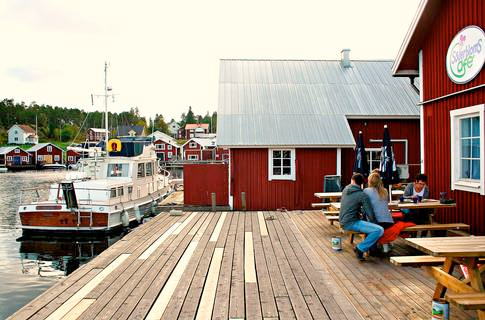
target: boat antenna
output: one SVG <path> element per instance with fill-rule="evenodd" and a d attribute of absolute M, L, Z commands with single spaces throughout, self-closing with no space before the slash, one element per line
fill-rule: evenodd
<path fill-rule="evenodd" d="M 106 61 L 105 64 L 105 69 L 104 67 L 105 77 L 104 95 L 105 109 L 105 124 L 106 134 L 105 143 L 106 157 L 109 157 L 108 146 L 109 133 L 108 128 L 108 110 L 107 106 L 108 96 L 107 77 L 107 73 L 108 65 Z"/>

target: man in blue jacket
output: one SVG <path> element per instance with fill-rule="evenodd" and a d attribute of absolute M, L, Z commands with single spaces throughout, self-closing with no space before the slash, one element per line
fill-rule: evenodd
<path fill-rule="evenodd" d="M 364 180 L 363 176 L 357 173 L 352 176 L 351 182 L 352 183 L 345 187 L 342 193 L 341 206 L 339 217 L 340 223 L 345 230 L 350 230 L 367 234 L 365 240 L 358 244 L 355 248 L 357 258 L 361 261 L 364 261 L 364 253 L 374 246 L 385 230 L 380 226 L 372 222 L 376 222 L 373 210 L 368 196 L 363 192 L 362 187 Z"/>

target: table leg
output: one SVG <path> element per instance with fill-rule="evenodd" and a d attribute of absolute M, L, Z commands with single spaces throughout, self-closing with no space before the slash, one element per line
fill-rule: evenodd
<path fill-rule="evenodd" d="M 480 292 L 485 292 L 484 286 L 481 277 L 481 268 L 478 268 L 477 263 L 477 259 L 474 259 L 472 262 L 467 264 L 469 275 L 468 279 L 472 288 Z M 485 320 L 485 311 L 481 310 L 477 310 L 478 319 L 481 320 Z"/>
<path fill-rule="evenodd" d="M 442 270 L 448 274 L 452 274 L 455 264 L 455 263 L 452 258 L 448 257 L 446 257 Z M 443 298 L 446 292 L 446 287 L 440 283 L 437 283 L 437 285 L 435 291 L 433 295 L 433 299 L 436 299 Z"/>

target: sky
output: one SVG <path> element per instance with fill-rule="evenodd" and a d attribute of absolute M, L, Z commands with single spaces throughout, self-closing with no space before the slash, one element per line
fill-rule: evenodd
<path fill-rule="evenodd" d="M 87 111 L 104 110 L 104 99 L 98 98 L 91 105 L 91 94 L 102 94 L 104 89 L 104 62 L 108 61 L 108 84 L 116 95 L 115 101 L 108 104 L 111 112 L 127 111 L 131 107 L 138 107 L 142 116 L 149 117 L 161 113 L 167 121 L 173 118 L 179 122 L 181 114 L 191 106 L 195 114 L 217 111 L 219 66 L 219 59 L 339 59 L 342 48 L 351 48 L 350 59 L 394 59 L 416 12 L 420 0 L 243 0 L 188 0 L 166 1 L 85 0 L 81 1 L 49 0 L 2 0 L 0 4 L 0 38 L 2 42 L 0 58 L 0 99 L 12 98 L 17 102 L 45 104 L 62 107 L 76 107 Z"/>

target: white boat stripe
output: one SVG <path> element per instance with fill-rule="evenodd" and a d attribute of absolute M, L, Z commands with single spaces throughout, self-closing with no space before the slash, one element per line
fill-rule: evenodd
<path fill-rule="evenodd" d="M 90 305 L 96 301 L 96 299 L 82 299 L 78 304 L 65 315 L 62 319 L 63 320 L 73 320 L 78 318 Z"/>
<path fill-rule="evenodd" d="M 188 264 L 198 244 L 200 239 L 205 231 L 210 222 L 210 219 L 206 219 L 206 220 L 197 232 L 193 239 L 178 262 L 176 266 L 153 305 L 145 319 L 148 320 L 161 319 L 162 316 Z"/>
<path fill-rule="evenodd" d="M 185 219 L 185 221 L 172 233 L 176 235 L 180 233 L 190 222 L 197 214 L 197 212 L 193 212 L 189 217 Z"/>
<path fill-rule="evenodd" d="M 146 259 L 164 242 L 170 235 L 174 233 L 174 232 L 181 224 L 182 223 L 179 222 L 175 223 L 167 230 L 140 255 L 138 259 Z"/>
<path fill-rule="evenodd" d="M 109 274 L 126 260 L 131 254 L 121 254 L 102 271 L 86 284 L 72 296 L 50 315 L 46 319 L 48 320 L 61 319 L 89 293 L 93 289 L 106 278 Z"/>
<path fill-rule="evenodd" d="M 216 226 L 211 236 L 210 241 L 217 241 L 223 225 L 226 217 L 227 216 L 227 212 L 223 212 L 220 217 Z"/>
<path fill-rule="evenodd" d="M 263 236 L 268 236 L 268 232 L 265 219 L 262 211 L 258 211 L 258 219 L 260 230 L 260 235 Z"/>
<path fill-rule="evenodd" d="M 211 319 L 212 315 L 213 307 L 215 300 L 216 291 L 224 248 L 215 248 L 212 258 L 211 263 L 209 268 L 206 282 L 204 286 L 202 295 L 201 300 L 199 304 L 199 308 L 197 312 L 196 319 Z"/>
<path fill-rule="evenodd" d="M 256 283 L 256 278 L 255 261 L 254 256 L 253 245 L 252 232 L 245 232 L 245 253 L 244 260 L 245 282 L 248 283 Z"/>

